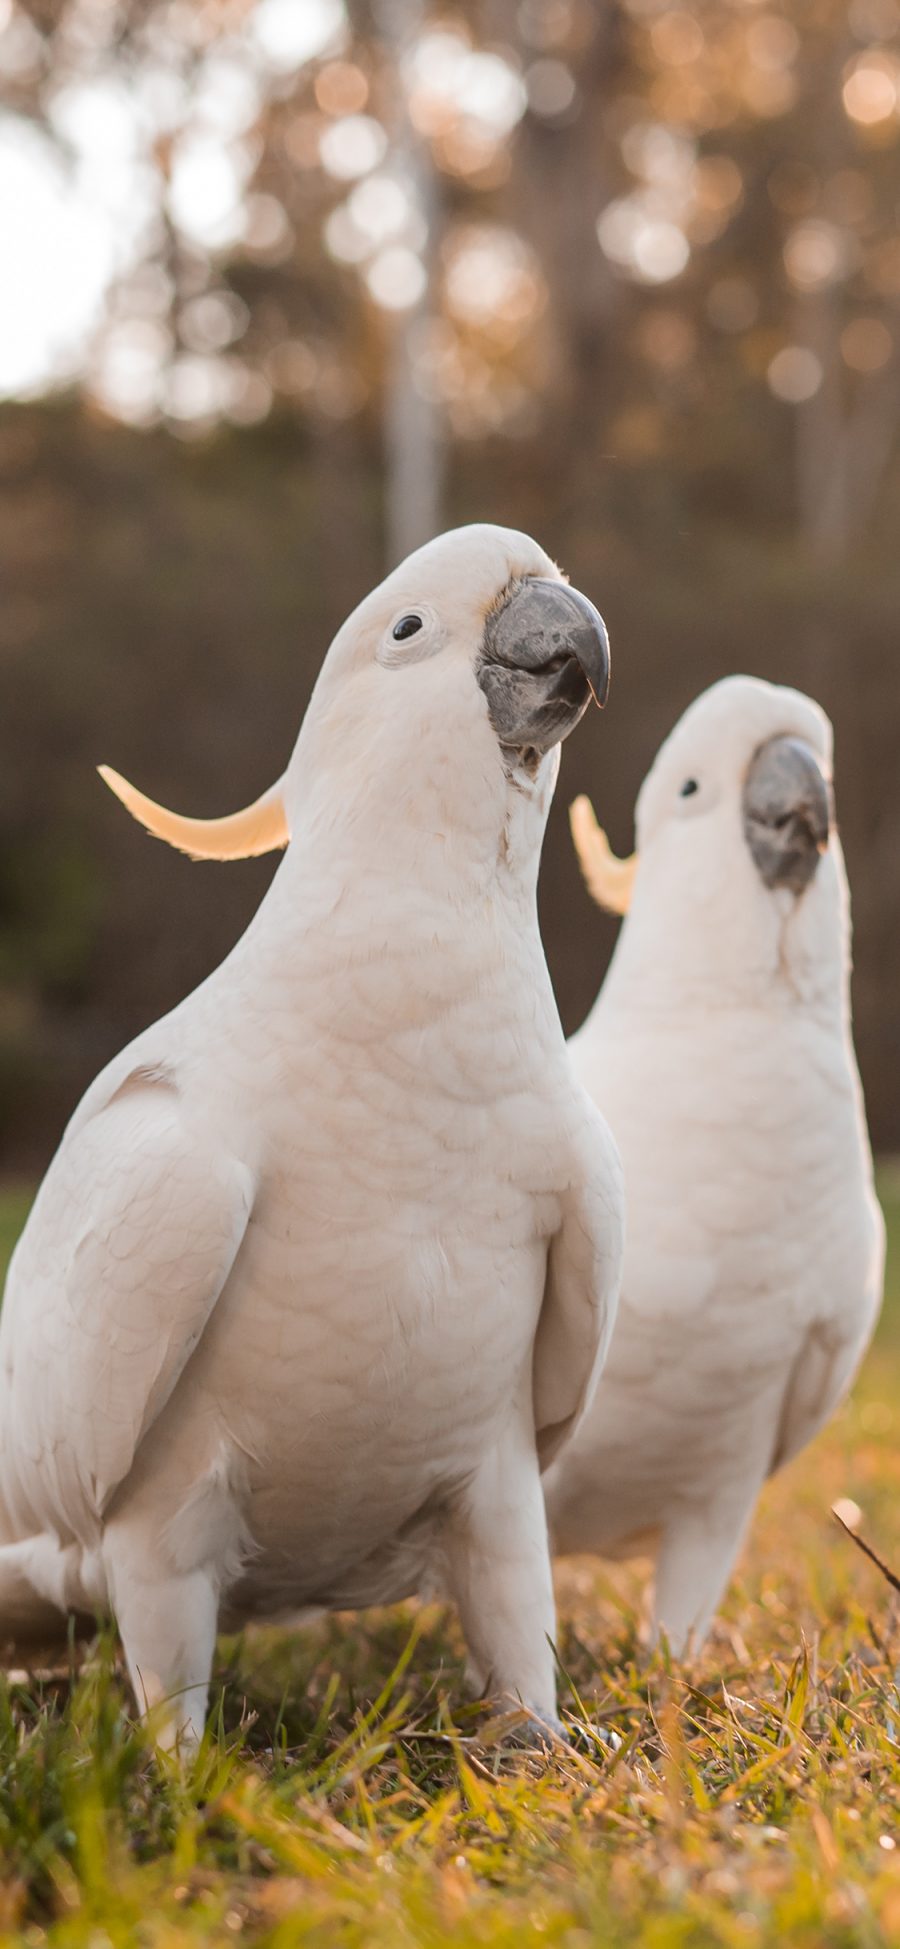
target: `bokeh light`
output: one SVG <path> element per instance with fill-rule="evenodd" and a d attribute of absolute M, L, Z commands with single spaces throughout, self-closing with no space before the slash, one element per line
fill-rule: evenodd
<path fill-rule="evenodd" d="M 813 398 L 823 384 L 824 372 L 821 360 L 810 348 L 793 345 L 784 347 L 776 354 L 768 365 L 767 378 L 770 389 L 777 398 L 789 404 L 799 405 Z"/>
<path fill-rule="evenodd" d="M 167 201 L 172 219 L 187 237 L 213 249 L 227 247 L 241 236 L 243 226 L 242 203 L 243 191 L 252 169 L 254 157 L 251 150 L 236 148 L 228 149 L 209 139 L 188 137 L 178 145 L 171 165 Z"/>
<path fill-rule="evenodd" d="M 788 234 L 783 253 L 785 267 L 789 280 L 800 290 L 820 289 L 842 278 L 848 267 L 848 242 L 844 234 L 835 226 L 822 220 L 799 224 Z"/>
<path fill-rule="evenodd" d="M 871 127 L 884 122 L 895 115 L 898 103 L 898 64 L 890 55 L 869 52 L 853 62 L 846 73 L 842 93 L 844 107 L 852 120 L 865 127 Z"/>
<path fill-rule="evenodd" d="M 667 8 L 652 25 L 650 32 L 651 43 L 658 58 L 665 65 L 679 66 L 694 61 L 703 50 L 704 40 L 702 27 L 694 14 L 685 10 Z"/>
<path fill-rule="evenodd" d="M 535 252 L 514 232 L 494 224 L 460 226 L 452 235 L 447 246 L 445 278 L 447 301 L 452 315 L 495 336 L 514 338 L 534 320 L 546 302 L 546 290 Z"/>
<path fill-rule="evenodd" d="M 291 255 L 294 239 L 293 230 L 284 207 L 277 198 L 264 192 L 255 192 L 245 197 L 241 238 L 244 254 L 253 257 L 256 261 L 274 265 L 283 261 Z"/>
<path fill-rule="evenodd" d="M 557 119 L 568 114 L 575 102 L 576 88 L 574 77 L 568 66 L 560 60 L 546 58 L 533 62 L 526 71 L 525 82 L 529 107 L 536 115 L 549 120 Z"/>
<path fill-rule="evenodd" d="M 367 103 L 369 92 L 369 82 L 361 68 L 347 61 L 336 61 L 326 64 L 317 74 L 314 86 L 315 97 L 319 106 L 325 113 L 338 117 L 345 117 L 360 113 Z"/>
<path fill-rule="evenodd" d="M 201 294 L 187 302 L 181 310 L 178 321 L 180 338 L 189 349 L 200 353 L 219 351 L 231 344 L 245 332 L 250 316 L 249 309 L 234 293 L 212 290 Z"/>
<path fill-rule="evenodd" d="M 337 180 L 353 180 L 371 171 L 382 161 L 387 149 L 387 135 L 382 126 L 370 116 L 354 114 L 333 122 L 322 131 L 319 141 L 319 156 L 326 171 Z"/>
<path fill-rule="evenodd" d="M 480 136 L 482 147 L 494 148 L 508 136 L 525 111 L 527 100 L 524 82 L 508 61 L 496 53 L 473 50 L 463 30 L 449 27 L 426 31 L 409 54 L 405 68 L 410 119 L 421 134 L 434 138 L 447 137 L 467 122 L 472 140 Z"/>
<path fill-rule="evenodd" d="M 109 412 L 130 424 L 150 425 L 159 417 L 163 374 L 169 364 L 174 348 L 173 335 L 162 323 L 145 318 L 131 320 L 115 327 L 105 335 L 101 357 L 91 379 L 91 389 L 94 396 Z"/>
<path fill-rule="evenodd" d="M 649 195 L 636 194 L 612 201 L 597 220 L 597 233 L 603 253 L 615 264 L 627 270 L 637 279 L 650 283 L 666 282 L 678 276 L 689 262 L 690 248 L 683 230 L 664 213 Z"/>
<path fill-rule="evenodd" d="M 416 305 L 424 295 L 427 281 L 425 269 L 420 257 L 407 245 L 394 245 L 379 251 L 372 260 L 366 273 L 366 284 L 371 295 L 382 308 L 395 311 L 406 310 Z"/>
<path fill-rule="evenodd" d="M 259 0 L 252 14 L 251 31 L 256 44 L 269 63 L 278 70 L 292 72 L 314 56 L 342 46 L 346 27 L 346 15 L 342 0 Z"/>

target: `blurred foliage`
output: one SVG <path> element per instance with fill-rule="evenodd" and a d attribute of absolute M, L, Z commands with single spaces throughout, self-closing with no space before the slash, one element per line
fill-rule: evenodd
<path fill-rule="evenodd" d="M 268 880 L 269 863 L 201 869 L 164 852 L 128 824 L 90 775 L 104 758 L 183 810 L 214 813 L 253 795 L 281 769 L 332 630 L 400 548 L 454 519 L 492 518 L 532 530 L 608 615 L 616 660 L 612 708 L 571 741 L 549 835 L 540 895 L 549 958 L 567 1028 L 591 1002 L 615 932 L 582 893 L 564 824 L 567 800 L 586 787 L 620 847 L 629 845 L 633 797 L 660 738 L 701 686 L 739 667 L 812 690 L 836 721 L 838 803 L 855 898 L 857 1036 L 876 1141 L 900 1148 L 897 1102 L 900 806 L 896 800 L 900 347 L 900 6 L 897 0 L 699 0 L 690 9 L 661 0 L 194 0 L 0 0 L 0 71 L 8 128 L 26 121 L 62 154 L 85 195 L 105 169 L 128 219 L 122 269 L 73 394 L 0 409 L 0 628 L 5 730 L 0 796 L 0 1140 L 10 1161 L 41 1156 L 100 1060 L 201 977 L 237 936 Z"/>
<path fill-rule="evenodd" d="M 96 762 L 111 761 L 150 793 L 187 811 L 211 814 L 249 800 L 282 769 L 331 633 L 380 574 L 380 478 L 377 453 L 361 427 L 312 440 L 283 418 L 188 445 L 104 423 L 75 404 L 8 407 L 0 422 L 0 546 L 9 565 L 1 647 L 5 709 L 0 805 L 4 868 L 0 878 L 0 1134 L 9 1166 L 42 1157 L 98 1064 L 205 975 L 238 936 L 268 883 L 272 862 L 198 866 L 147 839 L 114 803 L 94 774 Z M 698 688 L 737 667 L 801 685 L 819 696 L 837 723 L 837 795 L 856 906 L 856 1023 L 875 1135 L 881 1145 L 900 1149 L 900 1118 L 893 1083 L 900 1038 L 893 967 L 900 938 L 900 809 L 895 790 L 898 719 L 895 636 L 900 564 L 887 549 L 822 566 L 761 522 L 756 532 L 717 514 L 701 470 L 674 478 L 655 461 L 558 472 L 550 498 L 540 436 L 532 444 L 463 450 L 451 480 L 447 520 L 487 516 L 535 531 L 604 609 L 614 642 L 614 690 L 606 715 L 592 713 L 566 747 L 541 878 L 542 923 L 565 1026 L 574 1028 L 595 994 L 616 929 L 585 896 L 567 832 L 566 808 L 577 790 L 590 790 L 619 850 L 630 847 L 633 797 L 661 738 Z M 10 533 L 33 540 L 14 554 Z"/>
<path fill-rule="evenodd" d="M 900 401 L 898 150 L 900 135 L 900 7 L 893 0 L 812 0 L 803 10 L 760 0 L 700 0 L 688 10 L 661 0 L 482 0 L 304 0 L 197 0 L 12 0 L 0 58 L 7 104 L 40 124 L 83 176 L 107 156 L 134 180 L 133 244 L 85 377 L 96 398 L 124 417 L 200 433 L 218 417 L 255 423 L 282 400 L 304 422 L 379 421 L 400 375 L 445 442 L 546 429 L 597 456 L 658 457 L 677 470 L 685 447 L 704 456 L 738 511 L 756 498 L 761 474 L 772 518 L 795 523 L 823 558 L 866 533 L 894 450 Z"/>

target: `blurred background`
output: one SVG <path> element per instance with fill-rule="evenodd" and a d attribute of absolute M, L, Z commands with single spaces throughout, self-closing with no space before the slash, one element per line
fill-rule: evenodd
<path fill-rule="evenodd" d="M 630 849 L 634 794 L 661 738 L 696 691 L 733 669 L 799 684 L 821 700 L 836 723 L 838 804 L 854 895 L 856 1032 L 876 1144 L 900 1150 L 900 676 L 900 6 L 896 0 L 496 0 L 444 6 L 406 0 L 0 0 L 0 725 L 0 1164 L 18 1174 L 44 1162 L 81 1090 L 107 1056 L 202 977 L 238 937 L 268 882 L 273 862 L 196 866 L 142 836 L 94 776 L 103 759 L 179 810 L 217 814 L 254 797 L 284 765 L 330 634 L 390 564 L 436 529 L 475 518 L 531 530 L 605 613 L 615 650 L 612 701 L 567 744 L 541 879 L 544 938 L 567 1030 L 592 1002 L 616 934 L 582 889 L 567 833 L 567 803 L 587 788 L 619 851 Z"/>

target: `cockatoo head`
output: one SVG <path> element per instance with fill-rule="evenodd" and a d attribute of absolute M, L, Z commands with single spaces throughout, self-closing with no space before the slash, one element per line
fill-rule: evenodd
<path fill-rule="evenodd" d="M 686 858 L 696 834 L 699 849 L 709 853 L 715 834 L 717 852 L 726 852 L 728 836 L 740 838 L 764 890 L 802 896 L 815 874 L 829 843 L 832 822 L 831 729 L 821 709 L 801 693 L 750 678 L 732 677 L 713 686 L 690 706 L 662 747 L 639 795 L 636 820 L 639 859 L 657 845 Z"/>
<path fill-rule="evenodd" d="M 631 861 L 614 861 L 586 800 L 573 806 L 573 828 L 585 875 L 598 900 L 629 917 L 628 931 L 643 935 L 650 925 L 666 928 L 665 956 L 673 979 L 679 968 L 707 982 L 718 973 L 752 981 L 779 967 L 784 972 L 839 962 L 843 938 L 843 870 L 834 822 L 831 777 L 832 734 L 826 715 L 813 701 L 792 689 L 737 675 L 715 684 L 690 706 L 662 746 L 639 794 L 636 815 L 637 850 Z"/>
<path fill-rule="evenodd" d="M 198 821 L 167 813 L 104 768 L 106 780 L 148 829 L 196 857 L 233 858 L 281 846 L 309 820 L 334 821 L 337 805 L 384 837 L 403 820 L 485 821 L 485 796 L 498 813 L 510 795 L 532 801 L 546 813 L 555 776 L 558 745 L 580 719 L 592 696 L 603 705 L 609 683 L 609 647 L 604 623 L 589 600 L 570 587 L 552 561 L 526 535 L 487 524 L 451 531 L 417 550 L 359 605 L 337 634 L 326 656 L 293 757 L 283 779 L 246 811 L 222 820 Z"/>

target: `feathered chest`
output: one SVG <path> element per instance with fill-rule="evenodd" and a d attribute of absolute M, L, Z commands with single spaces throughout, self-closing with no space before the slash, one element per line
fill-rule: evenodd
<path fill-rule="evenodd" d="M 870 1161 L 853 1055 L 843 1036 L 802 1017 L 773 1019 L 725 1013 L 702 1025 L 609 1023 L 608 1031 L 579 1052 L 583 1073 L 609 1117 L 622 1151 L 629 1209 L 629 1235 L 624 1292 L 625 1305 L 669 1319 L 699 1316 L 709 1325 L 717 1307 L 758 1335 L 767 1308 L 776 1335 L 781 1321 L 791 1333 L 800 1320 L 839 1309 L 848 1293 L 864 1289 L 871 1244 Z"/>
<path fill-rule="evenodd" d="M 530 938 L 497 927 L 495 916 L 473 913 L 460 937 L 451 942 L 436 922 L 430 935 L 419 916 L 415 927 L 388 944 L 377 931 L 368 941 L 357 926 L 345 935 L 339 928 L 286 967 L 248 960 L 234 969 L 226 993 L 198 992 L 184 1018 L 179 1076 L 231 1126 L 252 1127 L 264 1177 L 302 1175 L 312 1199 L 320 1199 L 336 1176 L 395 1199 L 442 1194 L 451 1202 L 478 1183 L 558 1191 L 565 1182 L 571 1083 L 542 956 L 536 959 Z"/>

